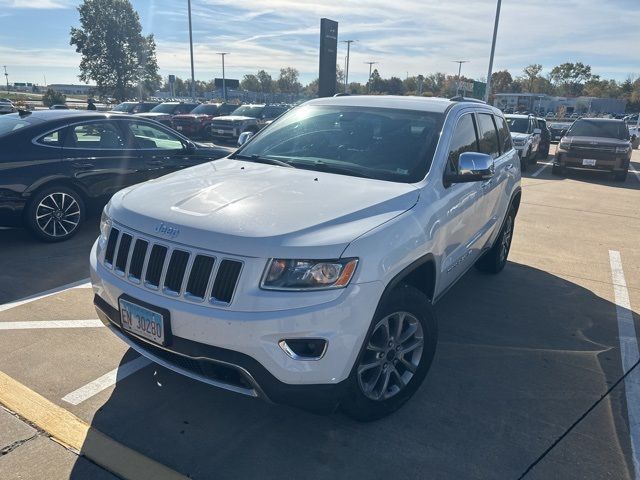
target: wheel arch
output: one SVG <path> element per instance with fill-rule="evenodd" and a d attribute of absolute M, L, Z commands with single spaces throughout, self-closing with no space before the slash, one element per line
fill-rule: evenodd
<path fill-rule="evenodd" d="M 58 185 L 66 187 L 74 190 L 81 196 L 83 201 L 86 202 L 91 199 L 83 187 L 78 183 L 66 176 L 51 176 L 39 180 L 27 188 L 23 194 L 24 197 L 27 198 L 27 202 L 37 193 L 45 189 Z"/>

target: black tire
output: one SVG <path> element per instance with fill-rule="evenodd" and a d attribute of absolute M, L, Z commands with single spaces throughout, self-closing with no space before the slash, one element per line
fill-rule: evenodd
<path fill-rule="evenodd" d="M 486 273 L 497 274 L 503 270 L 507 262 L 513 236 L 516 214 L 515 208 L 512 205 L 509 209 L 494 245 L 476 262 L 475 267 L 480 271 Z"/>
<path fill-rule="evenodd" d="M 625 182 L 628 175 L 628 169 L 623 171 L 618 171 L 614 172 L 614 180 L 620 182 Z"/>
<path fill-rule="evenodd" d="M 566 174 L 566 170 L 565 168 L 554 164 L 552 167 L 552 175 L 561 176 L 565 175 Z"/>
<path fill-rule="evenodd" d="M 341 405 L 342 412 L 359 421 L 373 421 L 389 415 L 401 407 L 417 390 L 423 381 L 432 363 L 437 343 L 437 321 L 431 303 L 425 294 L 412 286 L 401 284 L 392 291 L 378 308 L 350 377 L 348 392 Z M 386 318 L 389 333 L 386 339 L 378 332 L 383 331 Z M 402 325 L 398 345 L 394 343 L 398 324 Z M 382 343 L 387 352 L 369 350 Z M 367 379 L 374 385 L 365 393 Z M 380 366 L 372 368 L 367 368 L 373 361 Z M 379 389 L 382 398 L 374 398 Z M 422 336 L 421 344 L 417 336 L 419 332 Z M 400 353 L 406 344 L 406 353 Z M 399 387 L 401 378 L 405 387 Z M 401 339 L 409 334 L 405 342 Z M 412 373 L 405 365 L 411 366 Z M 409 360 L 408 354 L 413 355 Z"/>
<path fill-rule="evenodd" d="M 28 205 L 26 211 L 26 224 L 33 234 L 38 238 L 47 242 L 59 242 L 69 239 L 77 233 L 85 218 L 85 205 L 82 198 L 77 191 L 65 186 L 60 185 L 45 188 L 35 193 Z"/>

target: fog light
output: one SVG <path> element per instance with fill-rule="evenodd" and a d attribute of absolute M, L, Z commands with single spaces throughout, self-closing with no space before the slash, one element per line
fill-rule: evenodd
<path fill-rule="evenodd" d="M 326 351 L 328 343 L 325 339 L 313 339 L 305 338 L 303 339 L 284 339 L 279 342 L 279 345 L 286 354 L 296 360 L 318 360 L 322 358 Z"/>

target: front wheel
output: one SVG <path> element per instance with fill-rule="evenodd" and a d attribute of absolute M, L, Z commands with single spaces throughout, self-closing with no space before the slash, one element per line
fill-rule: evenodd
<path fill-rule="evenodd" d="M 495 243 L 492 248 L 485 253 L 475 264 L 476 268 L 482 272 L 495 274 L 501 272 L 506 265 L 511 246 L 514 228 L 516 212 L 513 206 L 509 209 L 501 230 Z"/>
<path fill-rule="evenodd" d="M 367 335 L 361 352 L 350 377 L 349 393 L 342 403 L 342 408 L 345 413 L 359 421 L 371 421 L 379 419 L 390 414 L 402 406 L 416 391 L 424 379 L 432 363 L 437 341 L 437 324 L 431 303 L 425 294 L 410 285 L 401 285 L 390 293 L 378 310 Z"/>
<path fill-rule="evenodd" d="M 29 228 L 38 238 L 48 242 L 57 242 L 66 240 L 75 235 L 85 216 L 85 207 L 81 196 L 74 190 L 64 186 L 55 186 L 37 192 L 31 200 L 26 213 L 26 221 Z"/>

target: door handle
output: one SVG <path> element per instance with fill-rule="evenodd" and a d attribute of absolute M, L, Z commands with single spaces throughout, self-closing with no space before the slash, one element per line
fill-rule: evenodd
<path fill-rule="evenodd" d="M 509 165 L 508 163 L 505 167 L 506 170 L 511 170 L 514 166 L 511 162 Z"/>
<path fill-rule="evenodd" d="M 90 163 L 87 163 L 77 162 L 72 164 L 72 166 L 75 168 L 86 169 L 95 167 L 94 166 L 94 164 Z"/>

